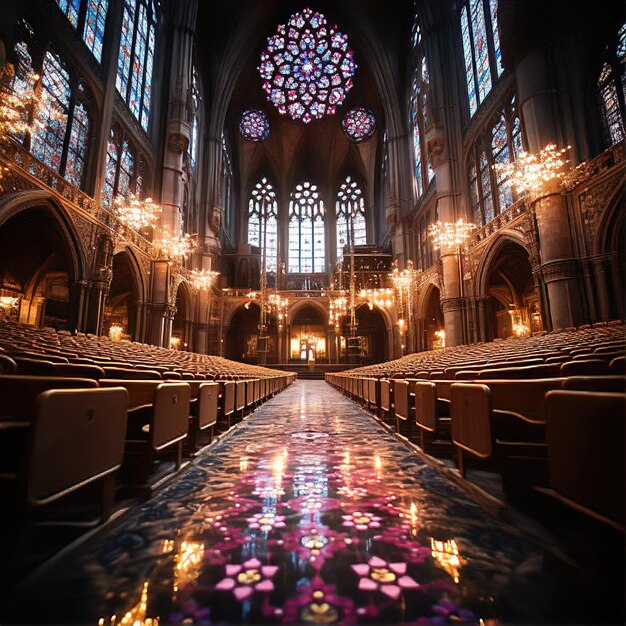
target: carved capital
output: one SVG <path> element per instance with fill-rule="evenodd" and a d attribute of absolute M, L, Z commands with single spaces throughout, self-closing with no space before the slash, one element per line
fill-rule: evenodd
<path fill-rule="evenodd" d="M 466 302 L 465 298 L 450 298 L 441 300 L 441 304 L 443 312 L 458 311 L 462 310 L 466 308 Z"/>
<path fill-rule="evenodd" d="M 563 259 L 542 264 L 541 271 L 545 282 L 547 283 L 557 281 L 576 279 L 578 275 L 578 262 L 574 259 Z"/>

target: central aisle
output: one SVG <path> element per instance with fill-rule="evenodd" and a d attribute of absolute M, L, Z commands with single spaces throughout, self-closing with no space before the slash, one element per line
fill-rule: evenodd
<path fill-rule="evenodd" d="M 124 615 L 127 624 L 151 624 L 148 618 L 160 618 L 160 623 L 267 622 L 280 623 L 395 623 L 434 619 L 439 622 L 500 618 L 537 622 L 555 617 L 540 613 L 549 604 L 556 615 L 562 607 L 555 590 L 539 575 L 542 549 L 514 528 L 489 516 L 450 481 L 358 407 L 323 382 L 299 382 L 264 405 L 148 503 L 143 504 L 61 566 L 27 594 L 33 606 L 22 605 L 22 615 L 47 623 L 119 624 Z"/>

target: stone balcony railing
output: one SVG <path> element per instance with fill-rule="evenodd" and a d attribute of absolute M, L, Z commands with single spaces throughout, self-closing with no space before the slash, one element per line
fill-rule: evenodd
<path fill-rule="evenodd" d="M 570 192 L 616 166 L 624 164 L 624 145 L 616 145 L 589 161 L 584 163 L 573 169 L 564 177 L 561 183 L 563 193 Z M 496 216 L 488 223 L 474 232 L 469 241 L 470 248 L 480 243 L 495 233 L 508 226 L 527 211 L 527 198 L 521 198 Z"/>
<path fill-rule="evenodd" d="M 11 173 L 5 177 L 5 192 L 10 190 L 10 178 L 21 179 L 30 184 L 57 197 L 66 206 L 81 213 L 86 214 L 110 231 L 111 235 L 130 244 L 147 256 L 154 259 L 159 256 L 155 247 L 151 242 L 136 231 L 127 226 L 111 211 L 96 201 L 90 196 L 76 187 L 52 169 L 31 154 L 14 140 L 0 142 L 0 159 Z M 191 275 L 189 270 L 176 263 L 172 263 L 174 271 L 189 280 Z M 14 190 L 20 190 L 20 184 L 15 180 Z"/>

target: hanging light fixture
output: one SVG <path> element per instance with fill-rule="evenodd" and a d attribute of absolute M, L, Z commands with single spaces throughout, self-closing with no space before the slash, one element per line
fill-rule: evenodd
<path fill-rule="evenodd" d="M 566 165 L 570 162 L 565 156 L 572 146 L 568 146 L 559 150 L 555 144 L 549 143 L 537 154 L 521 151 L 515 161 L 507 163 L 498 163 L 493 166 L 502 180 L 507 180 L 512 188 L 519 194 L 537 195 L 546 184 L 552 181 L 560 181 L 567 174 Z"/>
<path fill-rule="evenodd" d="M 443 223 L 440 221 L 430 225 L 428 234 L 432 241 L 434 250 L 440 249 L 446 251 L 463 246 L 476 226 L 471 223 L 466 223 L 462 218 L 454 222 L 447 222 Z"/>
<path fill-rule="evenodd" d="M 48 121 L 61 120 L 66 117 L 47 92 L 40 86 L 40 76 L 35 73 L 29 73 L 21 80 L 17 81 L 13 64 L 7 62 L 0 66 L 0 139 L 5 139 L 10 135 L 17 135 L 32 134 L 45 128 Z M 43 111 L 45 115 L 37 114 Z"/>
<path fill-rule="evenodd" d="M 221 272 L 201 269 L 200 270 L 196 269 L 191 271 L 191 283 L 194 288 L 199 291 L 202 290 L 208 291 L 217 279 Z"/>
<path fill-rule="evenodd" d="M 119 195 L 113 199 L 113 210 L 123 224 L 137 231 L 147 228 L 154 228 L 161 217 L 162 209 L 160 205 L 156 203 L 150 198 L 142 199 L 131 192 L 125 197 Z"/>
<path fill-rule="evenodd" d="M 197 245 L 189 234 L 176 233 L 172 233 L 169 229 L 165 229 L 160 237 L 156 239 L 153 243 L 158 252 L 162 254 L 170 260 L 179 259 L 182 257 L 189 257 L 197 249 Z"/>

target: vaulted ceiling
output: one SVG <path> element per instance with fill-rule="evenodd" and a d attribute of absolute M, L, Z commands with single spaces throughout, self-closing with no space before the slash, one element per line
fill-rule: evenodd
<path fill-rule="evenodd" d="M 234 169 L 241 195 L 245 195 L 262 174 L 272 179 L 280 200 L 298 180 L 309 178 L 329 193 L 334 193 L 343 178 L 349 174 L 359 179 L 366 191 L 373 186 L 382 134 L 387 124 L 387 107 L 380 91 L 394 91 L 395 102 L 401 101 L 409 36 L 414 4 L 409 0 L 400 2 L 340 0 L 309 3 L 311 9 L 322 13 L 346 35 L 357 66 L 353 86 L 335 115 L 305 125 L 279 113 L 266 98 L 257 67 L 268 37 L 274 35 L 278 25 L 286 23 L 292 14 L 303 10 L 307 5 L 300 2 L 268 0 L 260 1 L 200 2 L 197 45 L 202 56 L 201 69 L 214 94 L 227 94 L 227 102 L 213 102 L 217 106 L 223 106 L 224 127 L 231 139 Z M 354 106 L 365 106 L 374 112 L 377 122 L 375 134 L 366 141 L 356 144 L 347 139 L 341 127 L 342 117 Z M 267 113 L 271 127 L 270 137 L 262 143 L 247 142 L 240 138 L 238 128 L 242 112 L 248 107 L 259 107 Z M 386 74 L 387 85 L 383 89 L 380 76 Z"/>

